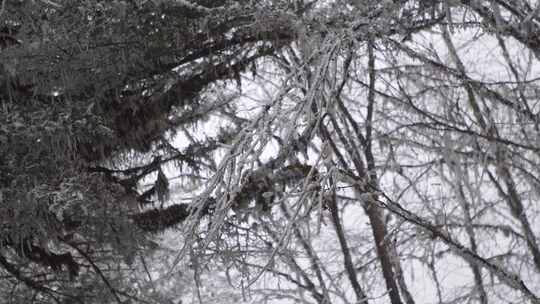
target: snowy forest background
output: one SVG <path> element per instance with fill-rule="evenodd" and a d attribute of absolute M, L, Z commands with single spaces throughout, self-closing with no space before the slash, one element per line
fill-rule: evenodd
<path fill-rule="evenodd" d="M 540 303 L 540 64 L 540 1 L 529 0 L 112 0 L 0 0 L 0 303 L 145 303 L 149 304 L 226 303 L 404 303 Z"/>

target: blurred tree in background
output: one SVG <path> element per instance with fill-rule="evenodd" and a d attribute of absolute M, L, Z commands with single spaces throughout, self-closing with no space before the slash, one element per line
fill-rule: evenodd
<path fill-rule="evenodd" d="M 7 303 L 176 303 L 181 300 L 205 303 L 269 302 L 292 303 L 539 303 L 540 251 L 538 244 L 540 134 L 539 119 L 540 2 L 534 1 L 445 0 L 437 1 L 288 0 L 36 1 L 1 0 L 0 12 L 0 294 Z"/>

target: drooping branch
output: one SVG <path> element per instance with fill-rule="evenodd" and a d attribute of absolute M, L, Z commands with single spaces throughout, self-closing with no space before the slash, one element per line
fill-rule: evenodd
<path fill-rule="evenodd" d="M 306 178 L 311 170 L 315 170 L 312 177 L 313 181 L 317 180 L 318 171 L 310 166 L 306 165 L 298 164 L 287 166 L 274 172 L 268 168 L 268 164 L 247 175 L 237 194 L 233 196 L 228 194 L 227 195 L 231 201 L 231 206 L 233 210 L 239 210 L 248 208 L 250 202 L 254 201 L 261 211 L 268 212 L 274 207 L 274 200 L 278 193 L 278 189 L 286 185 L 293 185 L 300 180 Z M 216 206 L 217 198 L 209 197 L 199 208 L 194 206 L 197 204 L 177 204 L 164 208 L 155 208 L 132 216 L 132 219 L 138 227 L 144 231 L 151 232 L 159 232 L 181 224 L 191 216 L 205 217 L 212 214 Z"/>
<path fill-rule="evenodd" d="M 195 214 L 196 209 L 194 209 L 190 204 L 177 204 L 161 209 L 153 209 L 134 215 L 132 218 L 135 224 L 144 231 L 149 232 L 160 232 L 180 224 L 184 222 L 189 216 Z M 200 214 L 204 216 L 208 214 L 211 206 L 216 204 L 210 201 L 208 208 L 204 208 Z"/>
<path fill-rule="evenodd" d="M 521 291 L 523 295 L 532 301 L 532 303 L 540 303 L 540 298 L 529 289 L 519 276 L 512 273 L 482 257 L 463 245 L 453 238 L 447 233 L 438 228 L 428 220 L 417 215 L 401 206 L 399 203 L 395 202 L 383 192 L 377 189 L 373 189 L 385 199 L 383 200 L 372 200 L 372 201 L 393 214 L 431 234 L 433 238 L 437 238 L 446 244 L 455 254 L 472 263 L 474 263 L 487 270 L 502 281 L 501 282 L 517 290 Z"/>
<path fill-rule="evenodd" d="M 502 35 L 511 36 L 529 48 L 540 61 L 540 26 L 533 19 L 537 13 L 533 11 L 528 12 L 531 16 L 524 16 L 520 13 L 514 10 L 512 6 L 507 5 L 505 8 L 512 12 L 516 17 L 520 18 L 520 23 L 513 24 L 507 21 L 503 20 L 497 12 L 484 5 L 484 1 L 472 0 L 461 0 L 460 2 L 464 5 L 470 8 L 483 18 L 486 23 L 490 26 L 493 31 L 501 32 Z M 492 4 L 492 6 L 496 6 L 504 1 L 488 1 L 491 2 L 497 2 Z"/>
<path fill-rule="evenodd" d="M 27 277 L 17 269 L 17 267 L 8 261 L 4 256 L 0 255 L 0 265 L 10 274 L 19 281 L 23 283 L 30 288 L 37 292 L 49 295 L 52 298 L 58 303 L 60 303 L 59 296 L 66 297 L 71 299 L 77 303 L 83 304 L 80 298 L 49 288 Z"/>
<path fill-rule="evenodd" d="M 64 267 L 67 268 L 69 274 L 72 279 L 79 274 L 79 264 L 76 262 L 71 253 L 67 252 L 59 254 L 54 253 L 39 246 L 34 245 L 31 239 L 29 238 L 18 241 L 13 241 L 11 237 L 7 236 L 2 239 L 1 242 L 2 247 L 11 248 L 22 258 L 27 258 L 31 261 L 39 265 L 52 268 L 53 271 L 58 272 L 62 271 Z"/>

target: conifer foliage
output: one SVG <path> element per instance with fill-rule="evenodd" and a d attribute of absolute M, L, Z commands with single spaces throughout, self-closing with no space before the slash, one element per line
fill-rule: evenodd
<path fill-rule="evenodd" d="M 310 0 L 73 0 L 1 0 L 0 13 L 0 298 L 12 303 L 171 303 L 190 297 L 202 303 L 240 300 L 224 286 L 241 286 L 243 299 L 316 303 L 504 303 L 540 303 L 539 209 L 534 205 L 539 195 L 539 117 L 540 3 L 536 1 Z M 466 282 L 444 282 L 448 262 L 462 267 Z M 419 272 L 431 279 L 427 293 L 420 292 L 412 277 Z M 166 248 L 171 237 L 176 235 L 179 249 Z"/>
<path fill-rule="evenodd" d="M 134 256 L 151 245 L 144 231 L 158 231 L 177 223 L 188 214 L 184 211 L 139 214 L 140 208 L 155 198 L 164 201 L 168 194 L 168 182 L 162 170 L 166 163 L 175 162 L 197 171 L 201 160 L 217 147 L 215 142 L 198 142 L 185 151 L 173 150 L 167 143 L 167 132 L 185 125 L 192 125 L 205 116 L 201 111 L 211 106 L 199 96 L 206 87 L 220 80 L 234 79 L 258 58 L 269 54 L 292 38 L 281 21 L 267 20 L 259 9 L 240 1 L 201 1 L 197 3 L 180 1 L 3 1 L 1 16 L 1 49 L 0 180 L 1 216 L 0 261 L 8 278 L 2 287 L 19 301 L 62 301 L 69 298 L 70 303 L 102 303 L 100 285 L 106 285 L 105 298 L 121 298 L 112 281 L 124 280 L 119 273 L 110 275 L 97 267 L 123 268 L 118 263 L 131 263 Z M 155 172 L 158 176 L 155 185 L 141 194 L 138 182 Z M 167 215 L 178 218 L 165 226 Z M 33 290 L 24 294 L 25 287 Z"/>

